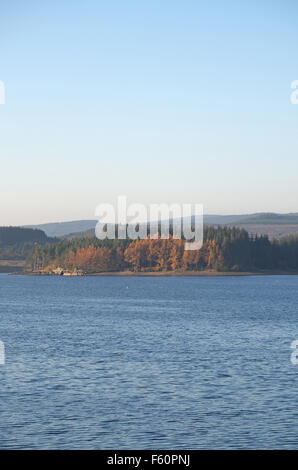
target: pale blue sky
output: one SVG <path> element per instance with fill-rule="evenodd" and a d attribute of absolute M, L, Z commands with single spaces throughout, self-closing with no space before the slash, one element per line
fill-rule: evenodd
<path fill-rule="evenodd" d="M 291 82 L 298 78 L 298 33 L 297 22 L 298 4 L 295 0 L 249 1 L 147 0 L 23 1 L 10 0 L 1 4 L 0 27 L 0 78 L 6 85 L 6 104 L 0 106 L 1 203 L 0 224 L 25 224 L 93 217 L 96 205 L 101 202 L 114 202 L 119 194 L 126 194 L 131 202 L 203 202 L 205 213 L 247 213 L 261 211 L 298 212 L 298 106 L 290 104 Z"/>

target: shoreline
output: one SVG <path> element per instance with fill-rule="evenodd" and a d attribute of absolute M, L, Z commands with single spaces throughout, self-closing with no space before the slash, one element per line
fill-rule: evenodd
<path fill-rule="evenodd" d="M 268 271 L 268 270 L 252 272 L 238 272 L 228 271 L 224 272 L 210 271 L 167 271 L 145 272 L 140 272 L 126 271 L 91 273 L 75 276 L 70 275 L 61 277 L 100 277 L 100 276 L 107 277 L 111 276 L 122 277 L 211 277 L 254 276 L 264 276 L 287 275 L 298 275 L 298 272 L 290 271 Z M 7 274 L 14 275 L 39 276 L 50 276 L 59 277 L 61 276 L 56 275 L 44 273 L 39 273 L 16 271 L 18 272 L 7 272 Z"/>
<path fill-rule="evenodd" d="M 198 277 L 218 277 L 245 276 L 252 276 L 275 275 L 298 275 L 298 272 L 279 271 L 249 272 L 238 272 L 228 271 L 224 272 L 208 271 L 178 271 L 144 272 L 137 272 L 126 271 L 122 272 L 108 272 L 88 274 L 84 276 L 124 276 L 135 277 L 133 276 L 142 277 Z"/>

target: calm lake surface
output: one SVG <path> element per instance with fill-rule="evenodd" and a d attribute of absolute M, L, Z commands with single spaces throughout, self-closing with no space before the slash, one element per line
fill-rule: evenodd
<path fill-rule="evenodd" d="M 34 448 L 73 449 L 78 448 L 117 449 L 285 448 L 298 448 L 298 367 L 291 364 L 291 341 L 298 339 L 298 276 L 222 277 L 213 278 L 193 277 L 80 277 L 76 278 L 13 276 L 0 274 L 0 338 L 6 346 L 6 364 L 0 366 L 0 449 Z"/>

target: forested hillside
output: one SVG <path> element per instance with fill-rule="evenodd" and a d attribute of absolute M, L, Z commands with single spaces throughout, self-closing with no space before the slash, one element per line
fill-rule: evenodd
<path fill-rule="evenodd" d="M 37 245 L 43 245 L 47 243 L 56 243 L 58 240 L 54 238 L 47 237 L 45 233 L 41 230 L 24 228 L 18 227 L 0 227 L 0 260 L 23 259 L 27 257 L 29 252 Z"/>
<path fill-rule="evenodd" d="M 135 271 L 165 271 L 188 270 L 242 271 L 265 270 L 298 270 L 298 237 L 289 237 L 279 240 L 270 241 L 266 236 L 251 236 L 243 229 L 223 227 L 204 227 L 204 244 L 200 251 L 184 251 L 184 241 L 171 238 L 166 240 L 160 238 L 156 239 L 147 238 L 143 240 L 102 240 L 86 238 L 61 241 L 55 244 L 48 244 L 36 247 L 30 254 L 27 260 L 28 267 L 33 270 L 45 270 L 49 272 L 59 266 L 69 270 L 80 269 L 87 273 L 130 270 Z"/>

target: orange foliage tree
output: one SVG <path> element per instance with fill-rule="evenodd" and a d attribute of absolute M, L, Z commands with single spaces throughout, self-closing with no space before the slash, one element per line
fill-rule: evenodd
<path fill-rule="evenodd" d="M 117 269 L 117 254 L 113 253 L 111 249 L 106 247 L 97 248 L 92 245 L 87 246 L 89 247 L 83 248 L 79 248 L 75 251 L 70 251 L 63 264 L 69 269 L 81 269 L 86 272 L 96 272 L 113 271 Z"/>

